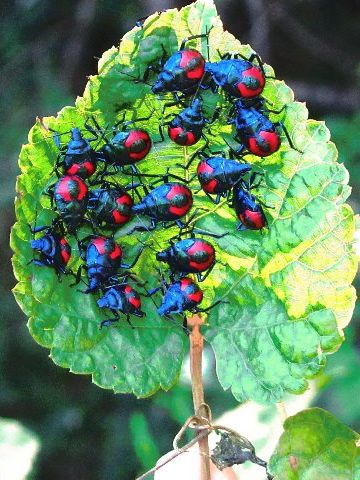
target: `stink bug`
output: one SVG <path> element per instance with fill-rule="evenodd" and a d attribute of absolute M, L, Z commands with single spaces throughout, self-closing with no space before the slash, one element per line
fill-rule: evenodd
<path fill-rule="evenodd" d="M 251 188 L 255 187 L 253 183 L 254 179 L 254 175 L 252 175 L 248 184 L 242 183 L 234 186 L 233 190 L 232 207 L 234 208 L 240 223 L 237 227 L 238 230 L 244 230 L 248 229 L 253 230 L 260 230 L 267 226 L 267 220 L 260 201 L 251 193 Z M 273 208 L 266 205 L 267 208 Z"/>
<path fill-rule="evenodd" d="M 206 119 L 202 113 L 201 99 L 197 98 L 191 102 L 190 106 L 186 108 L 174 117 L 168 124 L 168 134 L 171 140 L 172 140 L 179 145 L 184 146 L 191 146 L 197 143 L 201 137 L 208 143 L 208 139 L 203 132 L 205 125 L 213 123 L 219 115 L 219 109 L 216 109 L 211 119 Z M 172 106 L 172 103 L 164 105 L 167 106 Z"/>
<path fill-rule="evenodd" d="M 206 155 L 202 155 L 203 157 L 197 168 L 197 174 L 201 187 L 214 203 L 218 204 L 221 197 L 225 197 L 229 195 L 232 187 L 241 181 L 241 180 L 246 173 L 251 171 L 251 165 L 246 163 L 240 163 L 234 160 L 227 159 L 222 156 L 207 157 Z M 209 196 L 216 193 L 215 201 Z"/>
<path fill-rule="evenodd" d="M 221 87 L 231 96 L 239 98 L 254 98 L 261 94 L 265 85 L 265 75 L 262 68 L 251 63 L 253 57 L 249 60 L 234 58 L 228 58 L 224 58 L 218 62 L 213 63 L 209 62 L 206 63 L 205 71 L 210 75 L 215 84 L 219 87 Z"/>
<path fill-rule="evenodd" d="M 54 199 L 55 201 L 56 207 L 62 220 L 67 228 L 69 232 L 74 232 L 76 228 L 83 223 L 89 197 L 88 188 L 84 180 L 77 176 L 68 176 L 68 175 L 60 178 L 55 185 L 53 185 L 47 190 L 46 194 L 50 196 L 52 204 Z"/>
<path fill-rule="evenodd" d="M 56 161 L 55 170 L 57 173 L 60 166 L 66 175 L 76 175 L 84 179 L 89 177 L 96 171 L 96 154 L 90 145 L 90 142 L 96 139 L 97 137 L 90 139 L 84 138 L 78 128 L 71 128 L 71 138 L 67 145 L 63 147 L 61 147 L 57 133 L 53 136 L 56 144 L 60 150 L 60 153 Z"/>
<path fill-rule="evenodd" d="M 236 118 L 228 122 L 235 124 L 236 134 L 235 139 L 242 144 L 237 151 L 238 154 L 245 148 L 254 155 L 262 157 L 268 156 L 274 153 L 280 148 L 281 142 L 280 136 L 277 130 L 281 128 L 285 134 L 291 147 L 294 148 L 288 133 L 284 125 L 280 122 L 273 123 L 265 114 L 265 112 L 277 113 L 281 113 L 285 107 L 278 111 L 271 110 L 263 108 L 264 100 L 260 98 L 258 102 L 249 104 L 241 100 L 235 102 Z"/>
<path fill-rule="evenodd" d="M 185 48 L 186 43 L 191 39 L 208 37 L 208 33 L 189 37 L 182 42 L 179 50 L 172 54 L 164 63 L 155 83 L 151 89 L 153 93 L 180 92 L 186 95 L 194 92 L 200 84 L 205 72 L 205 60 L 198 50 L 191 48 Z"/>
<path fill-rule="evenodd" d="M 128 264 L 122 263 L 122 248 L 116 243 L 112 237 L 98 236 L 90 236 L 80 241 L 79 246 L 80 256 L 86 261 L 85 265 L 80 266 L 77 275 L 77 282 L 79 282 L 81 277 L 81 270 L 86 269 L 89 282 L 88 288 L 83 293 L 91 293 L 117 282 L 118 276 L 118 272 L 119 268 L 130 269 L 136 264 L 144 247 L 141 247 L 132 264 Z"/>
<path fill-rule="evenodd" d="M 187 238 L 171 244 L 171 246 L 164 250 L 156 254 L 156 259 L 160 261 L 165 262 L 169 265 L 172 272 L 183 274 L 190 273 L 195 273 L 197 277 L 198 281 L 203 281 L 211 271 L 215 263 L 215 249 L 210 243 L 205 240 L 198 238 Z M 203 277 L 200 273 L 205 271 L 207 272 Z"/>
<path fill-rule="evenodd" d="M 203 298 L 203 292 L 195 282 L 188 276 L 168 285 L 160 306 L 158 309 L 158 313 L 163 316 L 166 316 L 170 314 L 181 314 L 186 311 L 190 311 L 194 312 L 199 311 L 198 306 L 201 302 Z"/>
<path fill-rule="evenodd" d="M 128 126 L 133 123 L 132 121 L 124 122 L 124 116 L 112 129 L 112 136 L 108 141 L 106 131 L 102 129 L 94 117 L 90 117 L 95 127 L 94 129 L 87 124 L 87 128 L 95 134 L 105 139 L 105 143 L 96 153 L 96 159 L 105 163 L 104 169 L 100 176 L 104 176 L 107 172 L 107 166 L 113 166 L 116 168 L 122 168 L 128 165 L 134 172 L 138 172 L 134 164 L 146 157 L 150 150 L 152 144 L 151 139 L 147 131 L 139 128 L 128 129 Z M 149 118 L 136 119 L 136 122 L 146 120 Z M 117 128 L 121 124 L 121 129 Z"/>
<path fill-rule="evenodd" d="M 174 182 L 168 182 L 156 187 L 145 196 L 140 203 L 136 204 L 132 207 L 132 214 L 141 214 L 150 217 L 151 223 L 151 229 L 155 229 L 157 221 L 166 222 L 173 220 L 178 226 L 183 227 L 183 225 L 180 219 L 185 216 L 192 206 L 193 201 L 192 194 L 188 187 L 182 183 Z"/>
<path fill-rule="evenodd" d="M 50 226 L 39 226 L 29 230 L 34 234 L 40 232 L 44 232 L 44 235 L 39 238 L 31 240 L 30 244 L 32 249 L 36 250 L 40 255 L 40 259 L 34 259 L 30 262 L 38 266 L 48 266 L 53 268 L 60 279 L 60 274 L 68 274 L 72 272 L 66 268 L 71 256 L 71 248 L 68 242 L 64 236 L 64 233 L 59 225 L 55 222 Z"/>
<path fill-rule="evenodd" d="M 117 285 L 111 286 L 105 289 L 105 294 L 96 302 L 100 308 L 107 308 L 112 312 L 114 316 L 113 318 L 102 321 L 100 327 L 108 326 L 120 319 L 119 311 L 125 315 L 126 315 L 126 319 L 131 326 L 129 315 L 133 315 L 138 317 L 142 317 L 146 314 L 141 311 L 141 299 L 139 294 L 128 284 L 125 283 Z"/>
<path fill-rule="evenodd" d="M 90 191 L 89 195 L 88 208 L 99 227 L 110 228 L 120 227 L 129 221 L 132 215 L 131 209 L 133 205 L 132 197 L 120 186 L 104 182 L 101 188 Z"/>
<path fill-rule="evenodd" d="M 110 141 L 105 144 L 97 154 L 97 158 L 105 161 L 108 165 L 112 165 L 116 167 L 130 166 L 133 167 L 135 163 L 143 159 L 148 153 L 151 147 L 151 140 L 149 135 L 144 129 L 132 129 L 128 131 L 113 131 L 114 134 Z"/>
<path fill-rule="evenodd" d="M 195 99 L 190 106 L 186 108 L 173 118 L 168 127 L 168 134 L 171 140 L 172 140 L 179 145 L 184 146 L 190 146 L 195 144 L 201 139 L 203 128 L 207 122 L 201 111 L 201 102 L 199 99 Z"/>

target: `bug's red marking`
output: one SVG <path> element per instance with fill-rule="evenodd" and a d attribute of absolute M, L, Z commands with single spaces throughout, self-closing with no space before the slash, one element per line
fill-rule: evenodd
<path fill-rule="evenodd" d="M 265 78 L 261 70 L 255 66 L 253 66 L 246 70 L 242 74 L 243 78 L 246 77 L 250 77 L 256 80 L 258 85 L 257 88 L 253 89 L 246 86 L 242 81 L 237 84 L 237 87 L 241 96 L 245 98 L 251 98 L 256 96 L 260 94 L 263 90 L 265 83 Z"/>
<path fill-rule="evenodd" d="M 120 211 L 116 209 L 112 211 L 112 216 L 116 224 L 123 224 L 127 222 L 130 218 L 130 214 L 128 215 L 125 214 L 120 212 Z M 127 194 L 125 194 L 115 200 L 120 207 L 124 205 L 131 207 L 133 204 L 132 198 Z"/>
<path fill-rule="evenodd" d="M 77 163 L 72 165 L 66 172 L 69 175 L 76 175 L 80 172 L 82 174 L 86 174 L 86 177 L 90 177 L 95 171 L 96 167 L 93 163 L 89 162 L 85 162 L 80 164 Z"/>
<path fill-rule="evenodd" d="M 148 153 L 151 147 L 151 140 L 147 132 L 138 128 L 137 130 L 130 130 L 129 134 L 124 143 L 125 147 L 129 150 L 129 157 L 134 160 L 140 160 L 144 158 Z M 132 146 L 133 146 L 135 142 L 140 142 L 144 142 L 144 148 L 139 152 L 130 151 Z"/>
<path fill-rule="evenodd" d="M 197 171 L 198 176 L 199 174 L 208 173 L 212 173 L 214 170 L 214 168 L 213 168 L 208 164 L 206 160 L 202 160 L 198 166 Z"/>
<path fill-rule="evenodd" d="M 74 177 L 69 177 L 71 178 L 76 182 L 78 191 L 76 198 L 76 200 L 83 200 L 84 198 L 88 193 L 88 188 L 84 181 L 79 177 L 77 176 L 72 176 Z"/>
<path fill-rule="evenodd" d="M 196 291 L 187 295 L 187 298 L 197 303 L 198 305 L 202 300 L 203 296 L 203 292 L 200 290 Z"/>
<path fill-rule="evenodd" d="M 130 296 L 128 299 L 131 304 L 137 309 L 140 309 L 141 305 L 141 301 L 140 297 L 136 296 Z"/>
<path fill-rule="evenodd" d="M 137 309 L 139 309 L 141 306 L 141 300 L 138 294 L 134 291 L 130 285 L 126 285 L 124 288 L 124 292 L 129 303 L 132 305 Z"/>
<path fill-rule="evenodd" d="M 263 213 L 258 211 L 259 212 L 254 212 L 250 210 L 245 210 L 244 212 L 238 215 L 239 220 L 247 227 L 250 229 L 255 230 L 259 230 L 265 227 L 266 223 L 266 219 Z"/>
<path fill-rule="evenodd" d="M 200 272 L 206 270 L 211 266 L 215 259 L 215 252 L 213 247 L 209 244 L 199 240 L 197 240 L 188 250 L 187 252 L 191 257 L 198 252 L 203 251 L 207 253 L 208 257 L 207 259 L 202 261 L 202 263 L 199 263 L 194 260 L 190 260 L 189 265 L 194 268 Z"/>
<path fill-rule="evenodd" d="M 170 189 L 166 196 L 166 198 L 170 200 L 170 204 L 169 211 L 170 212 L 180 217 L 184 215 L 188 212 L 191 207 L 193 202 L 192 195 L 189 189 L 185 185 L 177 184 L 173 184 Z M 173 205 L 172 201 L 174 197 L 179 197 L 175 200 L 181 205 Z"/>
<path fill-rule="evenodd" d="M 60 249 L 61 255 L 63 262 L 66 265 L 68 263 L 71 256 L 71 248 L 65 238 L 61 238 L 60 241 Z"/>
<path fill-rule="evenodd" d="M 74 199 L 73 198 L 70 191 L 70 186 L 72 181 L 74 177 L 66 176 L 64 176 L 64 177 L 60 179 L 56 186 L 56 193 L 60 195 L 66 202 L 70 202 Z"/>
<path fill-rule="evenodd" d="M 197 174 L 199 179 L 199 181 L 204 191 L 208 192 L 209 193 L 214 193 L 215 190 L 218 184 L 218 180 L 214 179 L 211 179 L 207 181 L 204 181 L 206 178 L 205 174 L 209 173 L 209 174 L 213 173 L 215 169 L 210 166 L 207 162 L 208 161 L 204 160 L 200 162 L 200 163 L 197 170 Z M 205 179 L 200 176 L 204 175 Z"/>
<path fill-rule="evenodd" d="M 280 138 L 277 132 L 262 131 L 257 135 L 263 140 L 265 140 L 266 144 L 266 149 L 261 147 L 258 143 L 257 138 L 255 137 L 250 138 L 248 147 L 250 152 L 258 156 L 268 156 L 272 154 L 278 150 L 280 146 Z"/>
<path fill-rule="evenodd" d="M 121 225 L 125 223 L 129 220 L 130 216 L 127 216 L 122 214 L 117 210 L 113 210 L 111 213 L 112 216 L 115 223 Z"/>
<path fill-rule="evenodd" d="M 184 146 L 190 146 L 195 144 L 199 139 L 195 137 L 195 136 L 192 131 L 186 132 L 185 131 L 182 127 L 170 127 L 169 125 L 168 132 L 169 136 L 173 141 L 179 145 Z M 185 136 L 180 137 L 180 135 L 184 134 L 185 132 Z"/>
<path fill-rule="evenodd" d="M 204 74 L 205 68 L 205 61 L 201 54 L 196 50 L 190 49 L 186 49 L 181 51 L 181 59 L 179 63 L 180 67 L 184 68 L 186 77 L 193 80 L 200 80 Z"/>
<path fill-rule="evenodd" d="M 97 250 L 100 255 L 104 255 L 106 252 L 106 239 L 103 237 L 95 237 L 92 241 L 90 245 L 93 244 Z"/>
<path fill-rule="evenodd" d="M 126 294 L 128 294 L 132 292 L 133 290 L 131 286 L 130 285 L 126 285 L 124 288 L 125 295 Z"/>
<path fill-rule="evenodd" d="M 214 179 L 213 179 L 206 183 L 202 183 L 202 186 L 203 190 L 209 193 L 214 193 L 218 184 L 218 180 Z"/>
<path fill-rule="evenodd" d="M 193 284 L 193 282 L 190 278 L 186 277 L 180 280 L 180 287 L 183 292 L 189 285 Z"/>
<path fill-rule="evenodd" d="M 121 195 L 123 196 L 117 198 L 116 201 L 119 205 L 124 205 L 131 206 L 133 205 L 133 201 L 130 195 L 126 194 Z"/>
<path fill-rule="evenodd" d="M 76 175 L 79 171 L 81 167 L 79 164 L 74 164 L 68 169 L 67 169 L 66 173 L 69 175 Z"/>
<path fill-rule="evenodd" d="M 110 254 L 109 252 L 109 257 L 113 260 L 115 260 L 119 258 L 121 258 L 122 254 L 122 250 L 118 244 L 115 244 L 114 247 L 113 251 Z"/>
<path fill-rule="evenodd" d="M 168 132 L 169 136 L 175 143 L 177 138 L 177 137 L 184 132 L 184 129 L 180 127 L 170 127 L 169 125 Z"/>

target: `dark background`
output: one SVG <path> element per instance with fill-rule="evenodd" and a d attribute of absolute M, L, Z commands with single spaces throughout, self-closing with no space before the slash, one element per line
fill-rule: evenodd
<path fill-rule="evenodd" d="M 27 330 L 25 318 L 17 306 L 10 292 L 14 284 L 8 242 L 10 228 L 14 221 L 13 202 L 18 153 L 36 116 L 54 115 L 63 105 L 72 104 L 76 95 L 81 95 L 88 75 L 96 73 L 97 59 L 105 50 L 118 43 L 123 34 L 134 26 L 137 19 L 158 9 L 185 6 L 187 1 L 125 0 L 18 0 L 3 2 L 0 25 L 3 36 L 0 53 L 1 122 L 0 129 L 1 161 L 0 165 L 1 191 L 0 265 L 1 271 L 0 303 L 1 313 L 0 340 L 0 416 L 18 419 L 38 434 L 42 444 L 33 479 L 97 480 L 105 478 L 109 480 L 134 478 L 136 473 L 151 466 L 156 457 L 170 448 L 172 438 L 182 422 L 191 412 L 191 399 L 188 386 L 184 381 L 169 394 L 160 393 L 148 400 L 137 400 L 130 396 L 117 396 L 92 385 L 88 377 L 75 376 L 53 365 L 47 357 L 49 353 L 34 343 Z M 225 27 L 244 43 L 250 43 L 263 59 L 274 67 L 278 78 L 284 79 L 295 91 L 297 99 L 307 102 L 311 117 L 326 120 L 340 153 L 340 159 L 350 171 L 353 190 L 351 205 L 359 211 L 360 161 L 360 80 L 360 0 L 345 0 L 338 2 L 322 0 L 217 0 L 217 5 Z M 360 408 L 357 401 L 360 396 L 359 363 L 359 315 L 356 311 L 352 326 L 347 328 L 347 341 L 336 356 L 331 358 L 319 382 L 321 388 L 315 404 L 326 407 L 355 429 L 360 429 Z M 230 394 L 221 392 L 213 374 L 213 381 L 207 385 L 208 399 L 216 415 L 235 405 Z M 157 436 L 156 431 L 161 423 L 162 436 Z M 152 438 L 152 448 L 146 448 Z"/>

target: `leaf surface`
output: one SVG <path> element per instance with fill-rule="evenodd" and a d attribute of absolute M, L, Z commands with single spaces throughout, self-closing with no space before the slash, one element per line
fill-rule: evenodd
<path fill-rule="evenodd" d="M 245 159 L 264 175 L 256 195 L 271 208 L 265 208 L 269 227 L 263 231 L 236 231 L 236 216 L 225 200 L 216 206 L 201 192 L 196 179 L 189 183 L 194 193 L 194 225 L 214 233 L 228 233 L 223 238 L 210 240 L 216 245 L 218 263 L 201 287 L 204 291 L 204 307 L 221 298 L 226 302 L 210 311 L 206 336 L 215 351 L 219 381 L 225 389 L 230 388 L 238 400 L 252 399 L 263 402 L 279 401 L 285 391 L 300 393 L 306 389 L 307 379 L 317 374 L 325 364 L 325 355 L 336 350 L 342 342 L 342 330 L 350 320 L 355 298 L 351 283 L 356 271 L 356 259 L 352 248 L 354 221 L 352 210 L 345 202 L 350 192 L 347 171 L 337 160 L 337 152 L 324 123 L 309 120 L 305 105 L 294 101 L 293 91 L 281 81 L 268 78 L 264 92 L 268 105 L 275 110 L 284 108 L 281 114 L 271 114 L 271 120 L 283 122 L 292 140 L 293 149 L 283 133 L 281 150 L 264 160 L 248 154 Z M 177 381 L 187 344 L 186 336 L 176 323 L 159 317 L 152 300 L 144 297 L 142 304 L 147 317 L 133 321 L 134 330 L 123 321 L 111 328 L 99 330 L 99 324 L 107 315 L 98 309 L 95 296 L 82 294 L 69 286 L 70 280 L 65 277 L 60 284 L 52 269 L 28 265 L 33 255 L 29 245 L 31 237 L 27 224 L 48 225 L 55 216 L 43 191 L 57 180 L 52 171 L 58 154 L 51 130 L 58 131 L 63 145 L 68 141 L 70 128 L 78 127 L 88 135 L 83 126 L 92 115 L 111 138 L 111 127 L 126 115 L 126 120 L 148 118 L 135 124 L 150 131 L 154 144 L 149 156 L 138 164 L 140 172 L 165 174 L 167 170 L 188 180 L 196 171 L 196 161 L 185 173 L 183 168 L 193 153 L 204 145 L 202 141 L 193 147 L 179 147 L 168 139 L 160 143 L 159 127 L 161 123 L 166 138 L 166 121 L 181 110 L 180 106 L 165 106 L 174 99 L 172 95 L 158 96 L 151 95 L 150 86 L 139 81 L 149 64 L 157 65 L 166 50 L 167 56 L 176 51 L 184 38 L 209 31 L 209 53 L 211 62 L 219 60 L 219 53 L 240 53 L 248 57 L 253 51 L 224 30 L 212 0 L 199 0 L 179 11 L 175 9 L 149 17 L 142 28 L 136 27 L 124 37 L 119 47 L 108 50 L 99 61 L 99 73 L 89 79 L 83 96 L 78 98 L 74 107 L 65 107 L 57 116 L 39 120 L 29 133 L 29 143 L 22 148 L 19 162 L 22 173 L 18 178 L 16 208 L 17 222 L 12 231 L 13 265 L 19 282 L 14 290 L 18 302 L 29 318 L 29 329 L 36 342 L 51 350 L 52 361 L 76 373 L 91 374 L 96 385 L 122 393 L 131 392 L 140 397 L 150 395 L 159 388 L 168 389 Z M 130 224 L 118 230 L 115 237 L 124 249 L 124 262 L 130 262 L 142 241 L 158 251 L 168 246 L 168 239 L 178 233 L 175 228 L 130 234 L 133 225 L 146 225 L 144 217 L 137 217 Z M 231 128 L 227 123 L 229 106 L 224 96 L 207 91 L 203 93 L 204 113 L 210 119 L 216 107 L 223 107 L 220 116 L 210 127 L 211 151 L 225 151 L 226 141 L 232 141 Z M 159 284 L 158 264 L 150 247 L 133 270 L 151 289 Z M 208 50 L 206 38 L 190 40 L 187 45 L 197 47 L 207 59 Z M 80 264 L 76 251 L 76 244 L 72 240 L 73 252 L 72 267 L 75 271 Z M 119 174 L 116 180 L 125 185 L 130 177 Z M 273 76 L 272 67 L 264 65 L 267 76 Z M 80 238 L 90 232 L 85 228 L 80 228 Z"/>
<path fill-rule="evenodd" d="M 360 436 L 339 421 L 330 413 L 319 408 L 312 408 L 303 411 L 294 416 L 287 419 L 284 425 L 284 431 L 276 449 L 270 460 L 269 470 L 276 480 L 357 480 L 360 476 Z"/>

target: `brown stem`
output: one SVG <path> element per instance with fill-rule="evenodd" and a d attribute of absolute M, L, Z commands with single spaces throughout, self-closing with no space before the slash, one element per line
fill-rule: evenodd
<path fill-rule="evenodd" d="M 202 378 L 202 365 L 203 343 L 203 337 L 200 330 L 203 321 L 199 315 L 194 315 L 187 320 L 188 326 L 191 327 L 191 334 L 189 335 L 190 345 L 190 363 L 192 386 L 192 390 L 194 409 L 195 415 L 209 419 L 209 412 L 204 400 L 204 394 Z M 208 437 L 206 437 L 199 439 L 200 458 L 201 480 L 210 480 L 210 459 L 209 452 Z"/>

